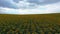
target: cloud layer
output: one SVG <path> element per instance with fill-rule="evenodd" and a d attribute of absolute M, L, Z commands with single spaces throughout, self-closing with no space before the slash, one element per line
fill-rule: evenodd
<path fill-rule="evenodd" d="M 39 14 L 52 13 L 60 13 L 60 0 L 0 0 L 0 14 Z"/>

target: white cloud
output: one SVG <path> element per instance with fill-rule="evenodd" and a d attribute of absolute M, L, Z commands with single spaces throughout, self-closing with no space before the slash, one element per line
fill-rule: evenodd
<path fill-rule="evenodd" d="M 60 2 L 52 4 L 50 4 L 45 6 L 45 8 L 48 10 L 46 11 L 58 12 L 58 9 L 60 12 Z"/>
<path fill-rule="evenodd" d="M 0 13 L 13 14 L 40 14 L 53 13 L 60 13 L 60 2 L 54 4 L 42 5 L 44 6 L 37 5 L 36 8 L 32 9 L 16 9 L 6 8 L 0 7 Z M 20 2 L 24 5 L 25 4 L 27 4 L 28 7 L 29 3 Z M 20 4 L 20 3 L 19 2 L 19 4 Z"/>
<path fill-rule="evenodd" d="M 27 0 L 23 0 L 25 1 L 19 1 L 18 3 L 14 3 L 19 7 L 17 8 L 24 9 L 32 9 L 37 7 L 37 5 L 36 4 L 27 2 Z"/>

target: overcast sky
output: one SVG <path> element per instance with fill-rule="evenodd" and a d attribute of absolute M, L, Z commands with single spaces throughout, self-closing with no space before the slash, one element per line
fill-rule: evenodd
<path fill-rule="evenodd" d="M 52 13 L 60 13 L 60 0 L 0 0 L 0 14 L 39 14 Z"/>

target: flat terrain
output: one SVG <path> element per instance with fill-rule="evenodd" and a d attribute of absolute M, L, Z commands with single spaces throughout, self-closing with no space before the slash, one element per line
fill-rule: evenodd
<path fill-rule="evenodd" d="M 60 34 L 60 14 L 43 14 L 29 15 L 15 15 L 9 14 L 11 15 L 4 14 L 0 14 L 0 34 Z"/>

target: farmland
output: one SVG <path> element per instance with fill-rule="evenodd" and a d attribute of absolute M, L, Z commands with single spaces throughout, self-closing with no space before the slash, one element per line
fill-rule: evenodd
<path fill-rule="evenodd" d="M 10 15 L 4 14 L 0 14 L 0 34 L 60 34 L 60 14 L 43 14 L 29 15 Z"/>

